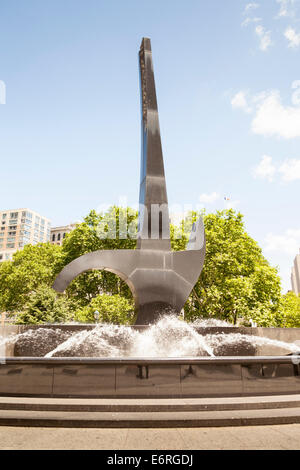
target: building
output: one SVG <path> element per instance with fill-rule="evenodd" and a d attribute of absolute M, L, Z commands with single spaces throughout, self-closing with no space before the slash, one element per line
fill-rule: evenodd
<path fill-rule="evenodd" d="M 42 216 L 36 212 L 26 208 L 24 209 L 17 209 L 2 211 L 0 211 L 0 262 L 11 259 L 13 254 L 18 250 L 22 249 L 25 245 L 30 244 L 34 245 L 38 243 L 44 243 L 50 241 L 50 220 Z"/>
<path fill-rule="evenodd" d="M 61 245 L 67 233 L 70 233 L 76 226 L 76 224 L 68 224 L 70 225 L 55 227 L 51 228 L 50 239 L 51 243 L 57 245 Z"/>
<path fill-rule="evenodd" d="M 292 287 L 293 292 L 297 295 L 300 294 L 300 254 L 299 254 L 297 255 L 296 255 L 292 269 L 291 279 Z"/>

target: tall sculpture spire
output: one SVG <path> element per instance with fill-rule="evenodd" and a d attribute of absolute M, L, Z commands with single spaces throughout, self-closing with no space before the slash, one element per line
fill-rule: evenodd
<path fill-rule="evenodd" d="M 140 200 L 138 248 L 158 250 L 170 250 L 170 241 L 169 218 L 168 203 L 162 149 L 159 122 L 157 102 L 153 67 L 151 45 L 150 38 L 143 38 L 139 53 L 140 77 L 141 101 L 141 117 L 142 137 L 141 160 L 140 187 Z"/>
<path fill-rule="evenodd" d="M 201 218 L 193 227 L 189 243 L 186 251 L 172 252 L 170 246 L 169 215 L 163 159 L 160 135 L 150 39 L 143 38 L 140 53 L 141 100 L 142 108 L 142 152 L 140 194 L 139 230 L 137 250 L 101 250 L 85 254 L 69 263 L 56 278 L 53 288 L 60 292 L 64 291 L 70 282 L 80 274 L 88 270 L 99 269 L 107 270 L 120 276 L 129 286 L 134 297 L 137 315 L 136 324 L 148 324 L 154 321 L 163 313 L 180 312 L 200 274 L 203 266 L 205 254 L 205 236 L 203 223 Z"/>

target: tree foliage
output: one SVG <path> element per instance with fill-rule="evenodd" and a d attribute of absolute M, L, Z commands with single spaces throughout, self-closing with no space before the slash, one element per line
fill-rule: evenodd
<path fill-rule="evenodd" d="M 134 311 L 134 306 L 132 302 L 118 294 L 112 295 L 102 294 L 92 299 L 89 305 L 79 310 L 75 313 L 74 318 L 77 321 L 91 323 L 95 322 L 95 311 L 99 311 L 99 323 L 105 323 L 122 324 L 127 325 L 132 324 L 135 316 Z"/>
<path fill-rule="evenodd" d="M 71 305 L 67 298 L 61 294 L 57 294 L 53 289 L 45 285 L 42 285 L 32 292 L 28 301 L 22 312 L 17 315 L 16 324 L 30 324 L 53 323 L 59 323 L 68 321 L 71 317 Z"/>
<path fill-rule="evenodd" d="M 274 315 L 279 307 L 281 294 L 280 279 L 276 269 L 271 267 L 263 256 L 260 247 L 245 231 L 242 215 L 231 209 L 215 212 L 217 213 L 204 215 L 204 219 L 206 238 L 206 256 L 203 271 L 198 281 L 193 289 L 190 297 L 184 308 L 186 319 L 192 320 L 198 317 L 213 317 L 226 320 L 233 323 L 237 322 L 238 318 L 242 318 L 247 321 L 251 318 L 263 327 L 272 324 Z M 194 219 L 197 214 L 193 214 Z"/>
<path fill-rule="evenodd" d="M 51 286 L 56 276 L 65 265 L 82 255 L 97 250 L 136 249 L 135 233 L 137 225 L 137 212 L 129 208 L 119 208 L 114 206 L 104 213 L 99 214 L 93 211 L 71 232 L 66 237 L 61 247 L 48 243 L 34 246 L 26 245 L 23 250 L 15 253 L 12 261 L 0 263 L 0 310 L 11 312 L 23 311 L 23 321 L 57 321 L 66 315 L 66 304 L 71 315 L 76 311 L 77 321 L 94 321 L 94 310 L 100 310 L 100 321 L 106 321 L 130 323 L 133 318 L 133 299 L 129 288 L 125 282 L 112 273 L 104 271 L 91 271 L 78 276 L 70 285 L 65 293 L 66 303 L 64 307 L 61 302 L 62 298 L 52 291 Z M 184 307 L 185 317 L 187 321 L 202 317 L 210 317 L 226 320 L 233 323 L 255 321 L 260 326 L 299 326 L 299 298 L 290 293 L 281 297 L 280 278 L 276 269 L 269 265 L 256 241 L 246 232 L 242 215 L 231 209 L 209 214 L 203 213 L 206 236 L 206 256 L 203 271 Z M 171 245 L 173 250 L 185 250 L 191 225 L 200 214 L 192 213 L 177 226 L 171 225 Z M 44 287 L 39 292 L 39 286 L 48 286 L 48 291 Z M 126 236 L 129 230 L 131 237 Z M 63 314 L 59 314 L 60 307 Z M 50 313 L 46 314 L 48 308 Z"/>
<path fill-rule="evenodd" d="M 31 292 L 43 284 L 50 286 L 54 280 L 61 266 L 61 247 L 47 243 L 35 245 L 26 245 L 22 251 L 16 252 L 13 256 L 13 260 L 0 263 L 0 310 L 9 312 L 21 310 L 26 304 L 30 298 Z"/>
<path fill-rule="evenodd" d="M 281 303 L 281 307 L 278 313 L 278 322 L 279 326 L 284 327 L 291 327 L 300 328 L 300 294 L 298 295 L 291 291 L 282 296 Z"/>

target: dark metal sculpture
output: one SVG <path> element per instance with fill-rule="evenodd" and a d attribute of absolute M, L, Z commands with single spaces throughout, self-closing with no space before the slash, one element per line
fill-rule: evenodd
<path fill-rule="evenodd" d="M 168 204 L 157 105 L 150 39 L 143 38 L 139 54 L 141 86 L 142 118 L 142 140 L 139 225 L 137 245 L 137 250 L 101 250 L 83 255 L 67 265 L 56 278 L 53 288 L 62 293 L 71 281 L 81 273 L 94 269 L 111 271 L 123 279 L 129 286 L 133 294 L 138 314 L 136 324 L 148 324 L 156 320 L 159 315 L 164 312 L 180 312 L 186 301 L 203 268 L 205 253 L 205 235 L 203 223 L 201 218 L 194 224 L 188 246 L 186 251 L 172 252 L 170 242 L 169 217 Z"/>

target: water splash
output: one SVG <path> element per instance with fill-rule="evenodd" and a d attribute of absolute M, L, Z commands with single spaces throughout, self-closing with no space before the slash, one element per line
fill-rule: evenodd
<path fill-rule="evenodd" d="M 258 347 L 271 346 L 281 351 L 294 352 L 298 349 L 295 344 L 274 340 L 268 338 L 237 333 L 231 333 L 201 334 L 196 330 L 200 327 L 207 327 L 207 320 L 187 324 L 171 314 L 162 318 L 156 323 L 143 330 L 138 331 L 129 327 L 108 324 L 102 325 L 97 325 L 94 329 L 81 331 L 73 335 L 55 349 L 49 352 L 46 357 L 80 356 L 101 357 L 193 357 L 235 355 L 255 355 Z M 230 325 L 222 321 L 222 327 L 227 326 Z"/>
<path fill-rule="evenodd" d="M 84 330 L 74 334 L 64 342 L 60 344 L 53 350 L 46 354 L 45 357 L 83 357 L 122 357 L 126 356 L 130 349 L 135 338 L 135 331 L 128 327 L 124 326 L 119 326 L 108 324 L 100 325 L 98 325 L 91 330 Z"/>
<path fill-rule="evenodd" d="M 238 351 L 242 349 L 250 355 L 255 355 L 259 346 L 263 349 L 264 346 L 273 347 L 276 352 L 280 355 L 282 351 L 296 352 L 299 348 L 295 344 L 258 336 L 236 333 L 222 333 L 216 334 L 210 334 L 205 337 L 206 340 L 217 356 L 224 355 L 239 355 Z"/>
<path fill-rule="evenodd" d="M 76 332 L 59 328 L 44 327 L 31 329 L 19 334 L 13 334 L 6 338 L 0 338 L 0 347 L 4 348 L 8 345 L 14 345 L 15 355 L 22 356 L 67 357 L 190 357 L 251 355 L 264 354 L 264 348 L 272 349 L 275 355 L 298 352 L 299 348 L 296 344 L 235 332 L 227 333 L 223 331 L 215 333 L 205 332 L 202 328 L 218 327 L 226 329 L 231 324 L 218 320 L 198 320 L 193 323 L 187 323 L 178 319 L 175 315 L 166 315 L 154 324 L 144 329 L 135 329 L 130 327 L 107 324 L 100 324 L 91 329 L 85 329 Z"/>
<path fill-rule="evenodd" d="M 212 318 L 207 318 L 205 319 L 197 319 L 193 322 L 192 323 L 193 326 L 198 327 L 208 328 L 211 327 L 235 327 L 237 326 L 223 320 Z"/>

